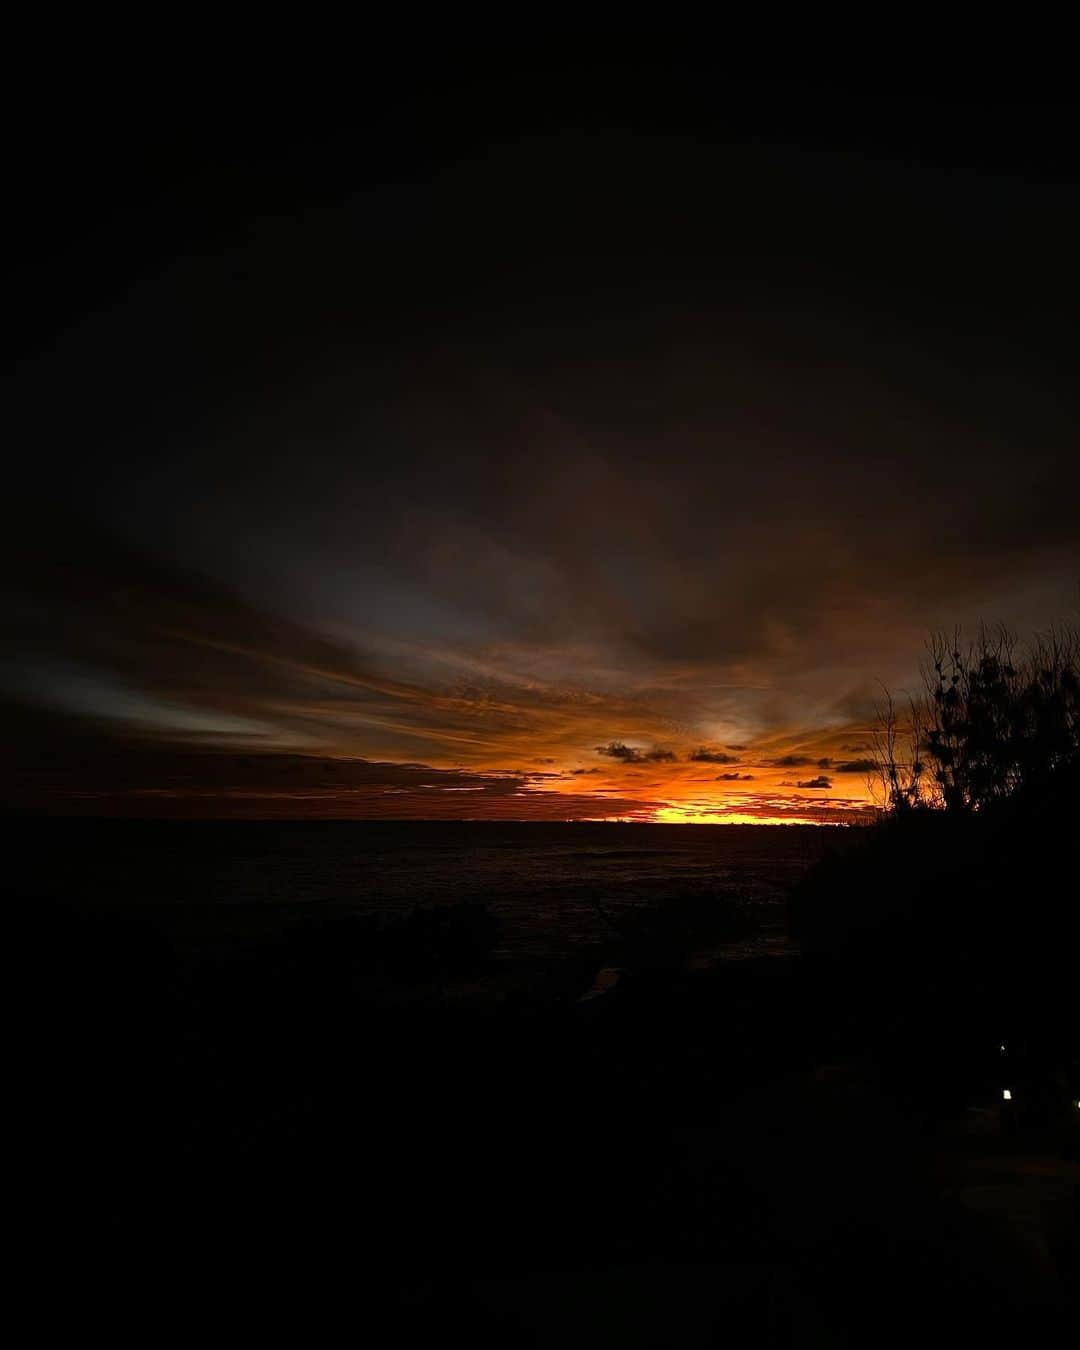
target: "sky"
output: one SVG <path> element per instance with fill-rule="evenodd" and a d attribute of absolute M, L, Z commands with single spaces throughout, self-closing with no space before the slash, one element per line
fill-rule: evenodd
<path fill-rule="evenodd" d="M 0 715 L 9 752 L 2 797 L 7 809 L 89 814 L 838 822 L 865 818 L 874 709 L 883 689 L 914 690 L 928 630 L 1001 620 L 1025 634 L 1075 616 L 1080 595 L 1077 338 L 1080 208 L 1073 110 L 1058 103 L 796 83 L 731 83 L 703 64 L 556 67 L 517 58 L 490 65 L 394 68 L 325 104 L 299 108 L 278 85 L 234 102 L 123 89 L 87 102 L 66 86 L 43 103 L 14 158 L 18 231 L 5 261 L 17 342 L 5 401 L 14 433 L 4 501 Z"/>

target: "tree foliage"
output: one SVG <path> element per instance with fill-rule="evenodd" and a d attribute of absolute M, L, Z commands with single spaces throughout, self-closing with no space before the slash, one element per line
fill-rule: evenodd
<path fill-rule="evenodd" d="M 930 636 L 923 668 L 923 694 L 910 700 L 907 716 L 901 721 L 889 692 L 878 711 L 874 742 L 882 805 L 892 813 L 936 807 L 959 814 L 982 811 L 1021 792 L 1036 791 L 1061 770 L 1080 759 L 1080 632 L 1074 628 L 1058 628 L 1023 645 L 1006 627 L 980 628 L 975 640 L 966 642 L 960 630 Z"/>

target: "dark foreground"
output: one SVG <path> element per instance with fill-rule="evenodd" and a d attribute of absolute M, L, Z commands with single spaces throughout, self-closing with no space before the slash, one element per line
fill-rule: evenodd
<path fill-rule="evenodd" d="M 1003 1059 L 993 1018 L 960 1019 L 921 1055 L 908 1018 L 885 1019 L 831 952 L 805 957 L 754 954 L 752 911 L 731 897 L 681 893 L 667 909 L 658 895 L 613 918 L 605 936 L 544 960 L 519 954 L 514 979 L 504 978 L 499 919 L 484 902 L 462 899 L 379 917 L 325 909 L 286 925 L 228 925 L 207 942 L 204 916 L 185 924 L 146 908 L 37 895 L 26 945 L 28 1038 L 35 1050 L 32 1253 L 51 1293 L 41 1305 L 41 1329 L 79 1323 L 154 1340 L 177 1331 L 317 1335 L 323 1326 L 380 1346 L 463 1342 L 479 1346 L 910 1345 L 931 1335 L 985 1344 L 1054 1344 L 1076 1315 L 1077 1186 L 1075 1123 L 1048 1097 L 1043 1111 L 1017 1116 L 1001 1104 L 1003 1072 L 1035 1078 L 1029 1028 Z M 64 847 L 63 826 L 49 826 L 50 847 Z"/>

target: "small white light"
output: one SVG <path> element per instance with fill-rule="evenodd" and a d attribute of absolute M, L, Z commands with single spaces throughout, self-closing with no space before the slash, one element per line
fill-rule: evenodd
<path fill-rule="evenodd" d="M 1006 1052 L 1006 1044 L 1001 1042 L 1000 1047 L 1001 1054 Z"/>
<path fill-rule="evenodd" d="M 1002 1094 L 1005 1101 L 1012 1101 L 1012 1094 L 1010 1089 L 1004 1089 Z"/>

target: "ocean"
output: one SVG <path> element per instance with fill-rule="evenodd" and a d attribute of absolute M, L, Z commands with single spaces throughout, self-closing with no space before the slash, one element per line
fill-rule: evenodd
<path fill-rule="evenodd" d="M 802 826 L 709 826 L 600 823 L 155 821 L 52 821 L 47 830 L 48 845 L 33 849 L 22 890 L 92 911 L 140 912 L 190 942 L 260 933 L 302 920 L 357 915 L 401 916 L 422 907 L 478 902 L 500 921 L 495 956 L 502 960 L 559 958 L 582 948 L 602 948 L 633 911 L 676 904 L 706 907 L 714 900 L 744 917 L 738 935 L 715 946 L 712 954 L 729 959 L 790 952 L 784 905 L 789 888 L 822 853 L 834 831 Z"/>

